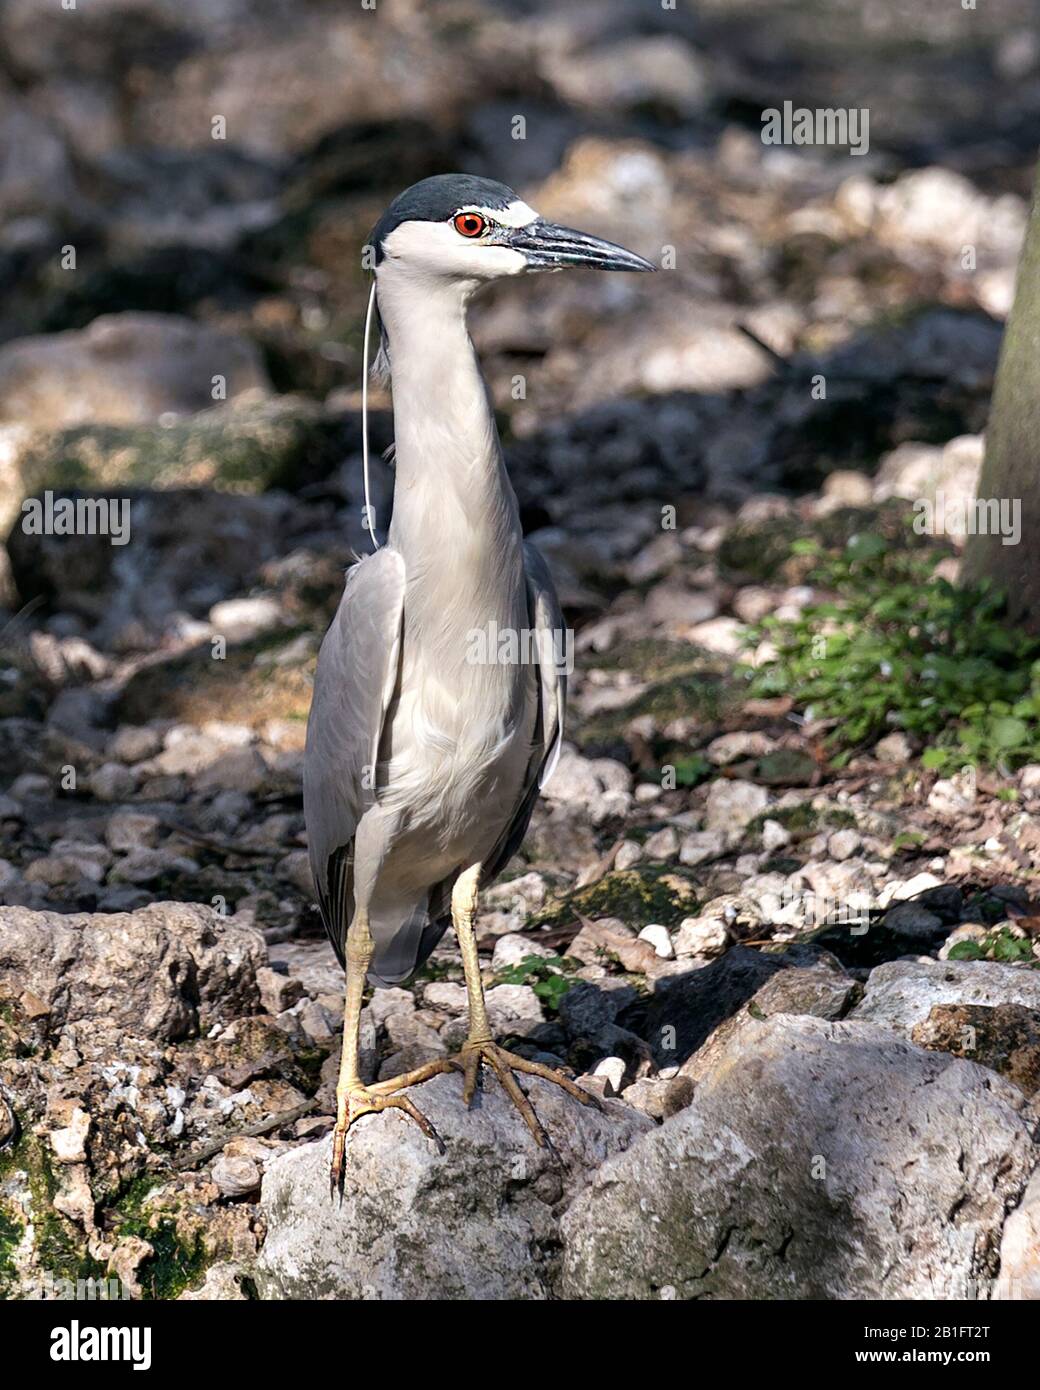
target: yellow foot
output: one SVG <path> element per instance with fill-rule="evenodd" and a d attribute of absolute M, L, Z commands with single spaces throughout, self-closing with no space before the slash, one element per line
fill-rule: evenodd
<path fill-rule="evenodd" d="M 330 1170 L 330 1190 L 342 1189 L 346 1135 L 351 1125 L 363 1115 L 390 1109 L 400 1109 L 415 1122 L 426 1136 L 434 1142 L 442 1154 L 445 1150 L 443 1142 L 433 1125 L 407 1096 L 378 1094 L 374 1089 L 358 1085 L 340 1092 L 337 1097 L 337 1119 L 333 1134 L 333 1146 Z"/>
<path fill-rule="evenodd" d="M 598 1097 L 585 1090 L 560 1072 L 506 1050 L 491 1040 L 474 1039 L 466 1042 L 457 1057 L 452 1059 L 452 1064 L 464 1072 L 463 1100 L 469 1106 L 475 1094 L 481 1061 L 492 1067 L 508 1096 L 519 1111 L 537 1144 L 552 1149 L 552 1145 L 529 1100 L 516 1079 L 514 1072 L 535 1076 L 559 1086 L 580 1103 L 602 1109 Z"/>

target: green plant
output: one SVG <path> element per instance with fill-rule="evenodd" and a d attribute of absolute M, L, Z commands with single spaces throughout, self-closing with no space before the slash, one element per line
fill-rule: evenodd
<path fill-rule="evenodd" d="M 979 940 L 966 939 L 955 944 L 949 951 L 949 960 L 964 961 L 992 960 L 1010 963 L 1027 963 L 1040 968 L 1040 963 L 1034 955 L 1031 940 L 1016 936 L 1005 927 L 990 933 Z"/>
<path fill-rule="evenodd" d="M 524 958 L 515 965 L 504 969 L 496 975 L 496 984 L 530 984 L 534 992 L 550 1011 L 555 1012 L 563 995 L 576 983 L 561 973 L 561 967 L 573 967 L 575 963 L 567 959 L 550 959 L 533 955 Z"/>
<path fill-rule="evenodd" d="M 813 719 L 836 721 L 825 742 L 838 766 L 859 746 L 897 728 L 924 742 L 923 766 L 950 772 L 967 765 L 989 765 L 1005 772 L 1026 762 L 1040 760 L 1040 640 L 1005 623 L 1003 596 L 987 584 L 959 588 L 934 575 L 935 553 L 895 548 L 878 535 L 854 535 L 840 552 L 827 552 L 814 540 L 795 541 L 791 549 L 813 561 L 807 581 L 831 594 L 827 600 L 809 607 L 795 620 L 766 619 L 754 632 L 753 639 L 771 638 L 778 655 L 749 673 L 751 692 L 758 696 L 792 695 Z"/>

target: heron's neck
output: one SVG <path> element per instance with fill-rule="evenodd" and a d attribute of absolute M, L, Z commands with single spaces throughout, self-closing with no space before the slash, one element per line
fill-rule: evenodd
<path fill-rule="evenodd" d="M 516 500 L 506 472 L 487 389 L 466 324 L 466 304 L 474 286 L 431 279 L 418 280 L 395 268 L 379 272 L 379 308 L 389 339 L 396 453 L 393 514 L 389 542 L 404 555 L 409 574 L 448 569 L 478 587 L 504 571 L 522 575 L 521 531 Z"/>

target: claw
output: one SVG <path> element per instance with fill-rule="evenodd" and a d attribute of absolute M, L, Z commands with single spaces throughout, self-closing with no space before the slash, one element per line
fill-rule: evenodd
<path fill-rule="evenodd" d="M 568 1077 L 544 1064 L 529 1060 L 507 1050 L 488 1039 L 467 1041 L 456 1063 L 464 1070 L 463 1100 L 467 1105 L 471 1104 L 475 1093 L 481 1061 L 488 1063 L 494 1070 L 507 1095 L 518 1110 L 538 1146 L 547 1149 L 559 1162 L 559 1157 L 527 1096 L 514 1076 L 515 1072 L 532 1075 L 559 1086 L 580 1103 L 602 1110 L 600 1099 L 579 1086 Z"/>
<path fill-rule="evenodd" d="M 442 1155 L 446 1147 L 434 1126 L 407 1096 L 379 1094 L 376 1090 L 359 1086 L 342 1092 L 337 1099 L 337 1120 L 333 1135 L 333 1144 L 330 1168 L 330 1198 L 338 1191 L 342 1200 L 346 1135 L 352 1124 L 363 1115 L 390 1109 L 400 1110 L 416 1123 L 425 1136 L 433 1142 Z"/>

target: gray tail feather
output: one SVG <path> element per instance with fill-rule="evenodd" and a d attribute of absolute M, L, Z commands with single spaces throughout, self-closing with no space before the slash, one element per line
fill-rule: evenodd
<path fill-rule="evenodd" d="M 386 910 L 370 916 L 370 928 L 377 945 L 367 977 L 376 986 L 393 986 L 408 977 L 426 961 L 444 935 L 450 922 L 450 915 L 432 919 L 425 899 L 408 914 Z"/>

